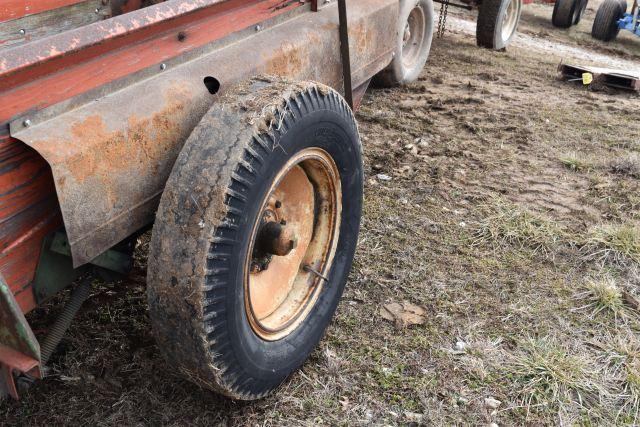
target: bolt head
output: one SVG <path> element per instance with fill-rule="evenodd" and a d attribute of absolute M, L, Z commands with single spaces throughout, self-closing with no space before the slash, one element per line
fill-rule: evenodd
<path fill-rule="evenodd" d="M 23 125 L 24 127 L 28 127 L 31 126 L 32 123 L 31 120 L 27 119 L 23 121 Z"/>
<path fill-rule="evenodd" d="M 165 63 L 163 63 L 160 65 L 160 69 L 162 70 L 166 70 L 167 66 Z"/>
<path fill-rule="evenodd" d="M 256 25 L 255 27 L 255 31 L 258 32 L 262 30 L 262 26 L 260 25 Z"/>
<path fill-rule="evenodd" d="M 26 30 L 24 29 L 20 29 L 19 32 L 21 35 L 25 35 L 26 34 Z"/>

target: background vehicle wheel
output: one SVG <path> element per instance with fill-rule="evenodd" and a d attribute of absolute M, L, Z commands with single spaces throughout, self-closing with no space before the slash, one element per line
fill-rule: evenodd
<path fill-rule="evenodd" d="M 478 46 L 498 50 L 505 48 L 509 43 L 511 39 L 516 32 L 521 15 L 522 5 L 522 0 L 483 0 L 480 6 L 477 25 L 476 36 Z"/>
<path fill-rule="evenodd" d="M 434 24 L 434 13 L 432 0 L 400 0 L 399 19 L 397 29 L 397 38 L 394 58 L 390 64 L 373 79 L 376 86 L 389 87 L 407 84 L 417 80 L 426 63 L 429 56 L 432 41 Z"/>
<path fill-rule="evenodd" d="M 333 315 L 344 288 L 356 248 L 363 198 L 363 172 L 361 146 L 353 114 L 340 95 L 330 88 L 316 83 L 298 84 L 254 79 L 249 85 L 227 94 L 208 112 L 187 141 L 175 165 L 163 195 L 154 226 L 148 266 L 148 297 L 152 324 L 159 346 L 170 365 L 179 369 L 189 380 L 237 399 L 252 400 L 268 394 L 302 364 L 320 340 Z"/>
<path fill-rule="evenodd" d="M 620 30 L 616 22 L 621 18 L 622 18 L 626 10 L 626 0 L 624 3 L 619 0 L 605 0 L 600 6 L 597 11 L 592 28 L 591 34 L 593 38 L 604 41 L 611 41 L 616 38 Z"/>
<path fill-rule="evenodd" d="M 588 4 L 588 0 L 579 0 L 579 7 L 577 7 L 575 12 L 574 14 L 573 25 L 577 25 L 580 22 L 583 15 L 586 10 Z"/>
<path fill-rule="evenodd" d="M 552 24 L 559 28 L 567 28 L 571 27 L 574 23 L 574 19 L 580 8 L 580 0 L 556 0 L 553 11 L 552 18 Z"/>

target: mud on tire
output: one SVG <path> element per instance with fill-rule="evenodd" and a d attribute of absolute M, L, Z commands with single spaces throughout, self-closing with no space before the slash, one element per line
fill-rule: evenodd
<path fill-rule="evenodd" d="M 169 365 L 197 384 L 236 399 L 251 400 L 267 395 L 302 364 L 320 340 L 335 311 L 344 288 L 355 252 L 362 206 L 363 178 L 361 146 L 353 114 L 340 95 L 328 87 L 313 83 L 302 84 L 256 79 L 246 86 L 229 93 L 208 112 L 187 141 L 174 167 L 161 201 L 153 231 L 148 266 L 148 297 L 151 321 L 158 344 Z M 323 273 L 327 280 L 313 281 L 324 284 L 305 317 L 283 336 L 265 337 L 255 329 L 247 310 L 247 267 L 255 255 L 252 239 L 255 224 L 259 223 L 264 200 L 270 200 L 269 191 L 279 172 L 297 153 L 318 150 L 331 158 L 339 175 L 341 215 L 333 260 Z M 316 208 L 322 210 L 324 202 L 316 200 Z"/>

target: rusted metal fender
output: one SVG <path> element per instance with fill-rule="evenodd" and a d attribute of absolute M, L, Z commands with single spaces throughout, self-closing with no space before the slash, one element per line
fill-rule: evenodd
<path fill-rule="evenodd" d="M 54 114 L 46 110 L 42 111 L 42 122 L 36 114 L 27 128 L 21 119 L 11 123 L 11 135 L 34 148 L 51 166 L 75 266 L 83 265 L 153 220 L 159 199 L 174 162 L 186 138 L 215 100 L 202 81 L 209 76 L 219 79 L 222 91 L 257 74 L 272 74 L 303 80 L 315 80 L 341 90 L 341 68 L 339 48 L 337 8 L 332 5 L 314 13 L 308 12 L 258 28 L 249 30 L 210 45 L 197 57 L 181 64 L 179 58 L 158 69 L 154 76 L 127 86 L 75 109 Z M 348 2 L 353 81 L 355 87 L 361 86 L 390 62 L 393 54 L 398 6 L 397 0 L 354 0 Z"/>

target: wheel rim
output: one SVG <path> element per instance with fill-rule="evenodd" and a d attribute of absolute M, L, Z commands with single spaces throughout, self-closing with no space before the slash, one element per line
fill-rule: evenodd
<path fill-rule="evenodd" d="M 411 69 L 419 61 L 420 55 L 424 41 L 424 37 L 426 29 L 426 20 L 424 11 L 421 6 L 416 6 L 410 13 L 405 26 L 402 43 L 402 62 L 405 67 Z"/>
<path fill-rule="evenodd" d="M 517 0 L 509 0 L 503 16 L 502 25 L 501 35 L 503 43 L 506 43 L 512 36 L 516 30 L 518 19 L 520 6 L 520 2 Z"/>
<path fill-rule="evenodd" d="M 326 278 L 331 268 L 339 235 L 341 208 L 341 186 L 337 167 L 327 152 L 317 147 L 301 151 L 290 159 L 277 175 L 261 206 L 260 214 L 253 227 L 244 276 L 246 314 L 253 331 L 263 339 L 271 341 L 284 338 L 297 328 L 305 319 L 317 301 L 324 287 L 328 285 Z"/>

